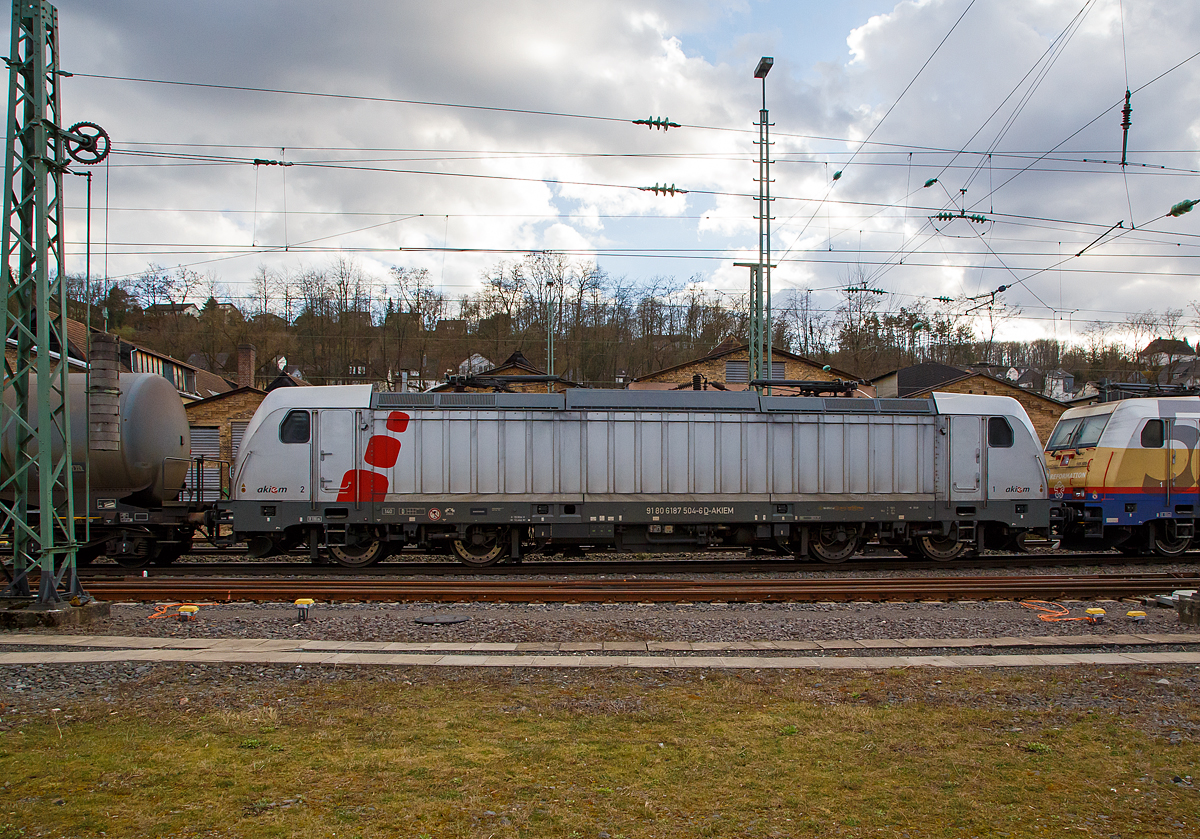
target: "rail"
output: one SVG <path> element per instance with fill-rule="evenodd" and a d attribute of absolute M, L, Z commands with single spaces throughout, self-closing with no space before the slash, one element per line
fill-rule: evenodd
<path fill-rule="evenodd" d="M 274 579 L 218 578 L 133 578 L 89 581 L 88 593 L 102 600 L 131 601 L 181 600 L 246 601 L 288 601 L 302 596 L 327 601 L 364 602 L 763 602 L 990 600 L 1019 598 L 1070 599 L 1120 598 L 1169 592 L 1175 589 L 1200 588 L 1200 574 L 1147 573 L 1025 576 L 719 580 L 695 579 L 663 580 L 568 579 L 536 580 L 437 580 L 431 581 L 310 578 Z"/>

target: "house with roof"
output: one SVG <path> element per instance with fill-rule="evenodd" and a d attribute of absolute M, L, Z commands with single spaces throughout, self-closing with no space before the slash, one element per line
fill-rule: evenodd
<path fill-rule="evenodd" d="M 870 381 L 878 398 L 906 398 L 930 389 L 943 382 L 960 378 L 966 371 L 960 368 L 934 362 L 926 362 L 891 371 L 876 377 Z"/>
<path fill-rule="evenodd" d="M 1045 374 L 1044 386 L 1042 390 L 1042 394 L 1065 403 L 1075 395 L 1075 378 L 1071 373 L 1062 368 L 1058 368 Z"/>
<path fill-rule="evenodd" d="M 749 389 L 749 345 L 727 338 L 705 356 L 634 378 L 627 387 L 632 390 L 676 390 L 688 388 L 743 391 Z M 855 384 L 856 377 L 849 372 L 808 359 L 780 348 L 773 348 L 771 379 L 799 380 L 821 382 L 839 380 Z M 782 395 L 790 391 L 785 387 L 778 387 L 775 392 Z M 854 395 L 866 396 L 871 394 L 858 388 Z"/>
<path fill-rule="evenodd" d="M 264 389 L 268 393 L 280 387 L 309 387 L 313 385 L 304 379 L 298 368 L 293 368 L 280 371 L 277 376 L 268 383 Z"/>
<path fill-rule="evenodd" d="M 232 389 L 235 385 L 225 378 L 118 336 L 118 367 L 120 372 L 143 372 L 161 375 L 172 383 L 185 401 L 205 398 Z M 91 334 L 103 334 L 102 330 L 91 328 L 79 321 L 66 318 L 64 328 L 66 333 L 68 362 L 71 368 L 81 372 L 87 369 L 91 348 Z M 15 354 L 15 345 L 6 347 L 6 354 Z M 51 347 L 51 353 L 58 353 L 59 347 Z"/>
<path fill-rule="evenodd" d="M 185 405 L 191 439 L 191 457 L 221 462 L 231 467 L 236 458 L 246 429 L 255 412 L 266 396 L 266 391 L 252 386 L 241 386 L 229 391 L 191 402 Z M 219 485 L 219 479 L 215 480 L 211 479 L 204 482 L 207 490 Z"/>
<path fill-rule="evenodd" d="M 84 372 L 87 368 L 87 351 L 88 347 L 86 327 L 81 322 L 65 319 L 64 327 L 67 347 L 65 353 L 69 372 Z M 11 370 L 17 366 L 17 338 L 9 338 L 6 343 L 5 350 L 5 357 Z M 53 337 L 50 349 L 51 358 L 59 357 L 64 354 L 63 349 Z M 33 355 L 37 355 L 37 348 L 33 347 Z"/>
<path fill-rule="evenodd" d="M 161 303 L 148 305 L 143 311 L 144 315 L 148 317 L 188 316 L 199 319 L 202 310 L 196 304 L 187 302 L 179 303 Z"/>
<path fill-rule="evenodd" d="M 1138 358 L 1143 364 L 1161 367 L 1171 366 L 1187 361 L 1195 360 L 1197 356 L 1196 350 L 1185 340 L 1170 338 L 1155 338 L 1138 354 Z"/>

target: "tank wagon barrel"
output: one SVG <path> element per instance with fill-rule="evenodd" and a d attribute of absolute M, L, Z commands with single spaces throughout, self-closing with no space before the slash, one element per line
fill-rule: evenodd
<path fill-rule="evenodd" d="M 190 436 L 185 412 L 177 391 L 164 377 L 147 373 L 126 373 L 119 378 L 118 436 L 115 447 L 108 450 L 89 450 L 89 417 L 86 410 L 86 377 L 82 374 L 70 374 L 68 383 L 73 461 L 92 470 L 88 479 L 93 491 L 118 497 L 133 497 L 146 504 L 177 499 L 188 467 Z M 11 427 L 0 442 L 5 460 L 11 462 L 15 445 L 15 427 Z M 83 493 L 85 472 L 80 467 L 73 475 L 76 492 Z M 40 408 L 34 404 L 29 418 L 30 424 L 37 427 Z M 55 451 L 61 452 L 63 437 L 59 433 L 54 440 Z M 5 399 L 11 406 L 14 394 L 6 390 Z M 30 388 L 37 386 L 33 378 Z"/>
<path fill-rule="evenodd" d="M 455 554 L 469 565 L 487 565 L 537 550 L 661 551 L 756 547 L 839 562 L 873 538 L 913 555 L 949 560 L 970 548 L 1007 543 L 1023 532 L 1047 530 L 1051 513 L 1041 447 L 1025 411 L 1012 398 L 939 394 L 927 400 L 759 396 L 756 392 L 569 391 L 565 394 L 373 393 L 367 385 L 277 390 L 267 396 L 247 428 L 234 470 L 232 499 L 218 506 L 224 541 L 247 540 L 257 556 L 308 545 L 314 559 L 324 549 L 344 565 L 365 565 L 405 546 Z"/>
<path fill-rule="evenodd" d="M 125 373 L 120 375 L 115 389 L 104 402 L 103 432 L 91 436 L 85 374 L 70 374 L 67 396 L 70 409 L 72 458 L 76 468 L 71 479 L 78 522 L 79 560 L 85 562 L 105 553 L 123 564 L 136 567 L 152 560 L 169 561 L 189 547 L 193 532 L 204 516 L 200 507 L 179 500 L 190 465 L 190 434 L 183 403 L 175 387 L 165 377 L 149 373 Z M 4 463 L 12 462 L 16 445 L 15 428 L 10 428 L 0 441 Z M 36 427 L 42 406 L 32 406 L 29 422 Z M 60 451 L 64 443 L 60 433 L 53 444 Z M 85 540 L 85 517 L 90 525 L 90 540 Z M 12 405 L 13 393 L 6 391 L 5 398 Z"/>

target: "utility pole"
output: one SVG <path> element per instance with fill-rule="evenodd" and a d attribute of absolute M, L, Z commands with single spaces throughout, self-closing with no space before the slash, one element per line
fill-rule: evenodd
<path fill-rule="evenodd" d="M 48 607 L 64 599 L 57 587 L 64 586 L 66 598 L 84 594 L 76 574 L 74 478 L 87 467 L 73 462 L 68 380 L 67 289 L 63 258 L 62 174 L 68 167 L 67 155 L 84 164 L 98 163 L 109 154 L 109 136 L 98 126 L 81 122 L 65 132 L 60 127 L 59 72 L 57 10 L 45 0 L 13 0 L 9 70 L 3 245 L 6 273 L 0 293 L 0 322 L 5 340 L 4 397 L 0 407 L 0 532 L 13 546 L 13 567 L 4 595 L 30 596 L 28 573 L 35 567 L 41 573 L 36 605 Z"/>

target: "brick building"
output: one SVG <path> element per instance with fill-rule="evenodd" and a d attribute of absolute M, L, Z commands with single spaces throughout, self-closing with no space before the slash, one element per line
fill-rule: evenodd
<path fill-rule="evenodd" d="M 244 344 L 238 346 L 238 387 L 185 405 L 191 436 L 191 457 L 222 462 L 232 467 L 249 421 L 266 396 L 266 391 L 254 386 L 256 371 L 256 352 L 252 345 Z M 216 500 L 221 489 L 229 487 L 228 469 L 223 471 L 215 464 L 199 478 L 207 499 Z M 189 486 L 196 482 L 195 476 L 190 476 Z"/>
<path fill-rule="evenodd" d="M 185 407 L 193 441 L 192 448 L 193 454 L 233 462 L 244 431 L 254 413 L 266 396 L 266 391 L 251 387 L 240 387 L 232 391 L 189 403 Z"/>
<path fill-rule="evenodd" d="M 727 339 L 703 357 L 635 378 L 629 385 L 630 390 L 674 390 L 692 386 L 696 376 L 700 377 L 701 388 L 737 391 L 749 389 L 749 346 Z M 813 361 L 776 347 L 772 352 L 772 379 L 823 381 L 839 380 L 854 382 L 856 377 L 845 371 Z M 777 388 L 776 392 L 782 395 L 787 392 L 787 388 Z"/>

